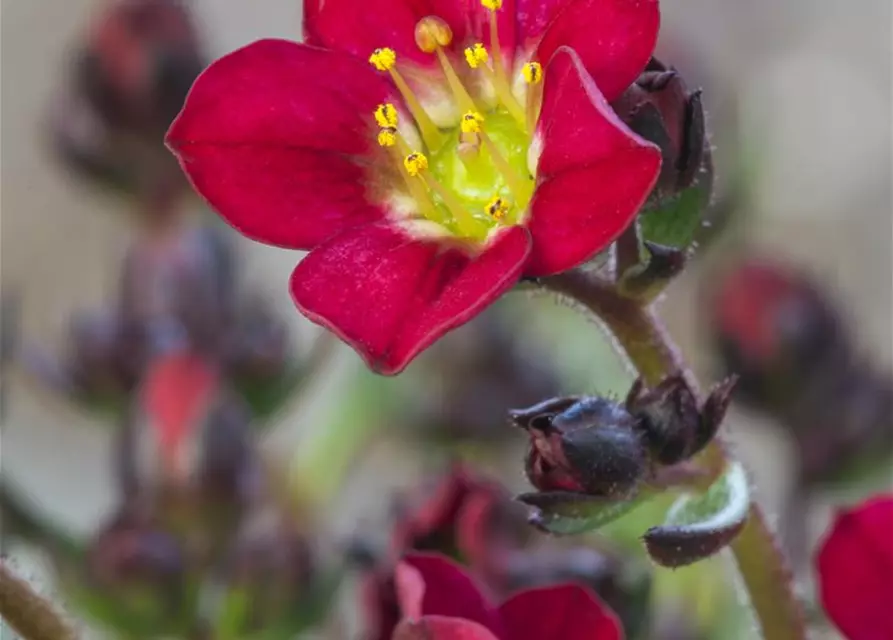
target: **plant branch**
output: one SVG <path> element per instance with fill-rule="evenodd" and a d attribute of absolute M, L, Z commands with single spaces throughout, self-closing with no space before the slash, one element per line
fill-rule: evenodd
<path fill-rule="evenodd" d="M 73 640 L 78 637 L 51 604 L 51 603 L 35 592 L 28 583 L 11 572 L 5 562 L 0 562 L 0 616 L 22 637 L 27 640 Z"/>
<path fill-rule="evenodd" d="M 580 269 L 541 280 L 540 285 L 583 306 L 600 320 L 614 337 L 632 365 L 648 384 L 655 385 L 668 374 L 682 372 L 702 402 L 703 397 L 691 372 L 660 320 L 651 308 L 619 295 L 610 284 Z M 760 506 L 752 501 L 747 523 L 731 547 L 765 640 L 800 640 L 806 638 L 805 622 L 801 604 L 793 591 L 793 577 L 787 562 Z M 720 475 L 731 456 L 721 438 L 716 438 L 699 457 L 712 479 Z"/>

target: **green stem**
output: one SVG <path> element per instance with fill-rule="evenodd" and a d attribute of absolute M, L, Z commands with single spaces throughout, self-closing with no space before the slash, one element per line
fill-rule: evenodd
<path fill-rule="evenodd" d="M 26 640 L 73 640 L 78 637 L 49 602 L 34 591 L 28 583 L 11 572 L 4 562 L 0 562 L 0 615 L 16 633 Z"/>
<path fill-rule="evenodd" d="M 540 285 L 583 306 L 601 320 L 616 340 L 630 362 L 647 383 L 656 384 L 668 374 L 683 372 L 695 391 L 701 396 L 693 375 L 660 320 L 651 308 L 617 294 L 613 286 L 584 271 L 576 270 L 541 280 Z M 802 607 L 793 590 L 793 577 L 785 557 L 759 505 L 753 501 L 747 523 L 741 533 L 731 545 L 738 567 L 765 640 L 806 640 L 806 631 Z M 714 478 L 720 474 L 731 456 L 721 439 L 717 437 L 699 457 Z"/>

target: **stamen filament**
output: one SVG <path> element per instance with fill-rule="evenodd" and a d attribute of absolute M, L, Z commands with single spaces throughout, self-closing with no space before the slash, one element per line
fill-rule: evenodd
<path fill-rule="evenodd" d="M 423 216 L 429 220 L 442 224 L 446 222 L 445 218 L 437 208 L 430 194 L 423 184 L 409 175 L 402 167 L 404 160 L 411 152 L 409 145 L 400 134 L 396 132 L 396 145 L 389 150 L 413 198 L 419 205 Z"/>
<path fill-rule="evenodd" d="M 532 184 L 530 180 L 526 180 L 514 170 L 509 163 L 503 156 L 493 141 L 482 128 L 479 133 L 482 141 L 486 147 L 495 166 L 505 181 L 506 185 L 514 197 L 514 200 L 522 210 L 526 207 L 532 194 Z"/>
<path fill-rule="evenodd" d="M 515 98 L 507 84 L 507 79 L 505 85 L 501 80 L 500 76 L 486 64 L 482 64 L 478 67 L 492 85 L 499 101 L 522 128 L 526 127 L 528 120 L 524 110 L 520 104 Z"/>
<path fill-rule="evenodd" d="M 472 98 L 465 88 L 462 82 L 442 48 L 443 47 L 437 46 L 435 51 L 448 83 L 461 111 L 472 111 L 477 109 Z"/>
<path fill-rule="evenodd" d="M 388 71 L 396 86 L 415 120 L 422 138 L 429 151 L 434 151 L 440 148 L 446 138 L 426 112 L 408 84 L 396 68 L 391 67 Z"/>
<path fill-rule="evenodd" d="M 522 69 L 522 74 L 527 84 L 526 105 L 527 131 L 532 134 L 535 130 L 542 101 L 543 89 L 543 72 L 542 65 L 537 62 L 529 62 Z"/>

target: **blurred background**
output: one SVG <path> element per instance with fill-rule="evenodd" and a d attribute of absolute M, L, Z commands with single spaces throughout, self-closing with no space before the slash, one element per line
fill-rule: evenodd
<path fill-rule="evenodd" d="M 527 487 L 521 462 L 526 438 L 505 425 L 504 410 L 561 393 L 626 393 L 632 377 L 587 320 L 547 296 L 512 293 L 474 322 L 448 336 L 396 379 L 375 378 L 349 349 L 328 339 L 295 312 L 285 288 L 298 254 L 247 242 L 219 224 L 186 189 L 156 143 L 196 72 L 209 60 L 261 37 L 298 37 L 301 17 L 298 0 L 189 0 L 187 16 L 158 9 L 143 17 L 103 13 L 114 3 L 97 0 L 5 0 L 2 9 L 2 286 L 4 305 L 3 431 L 4 547 L 16 567 L 98 637 L 186 636 L 177 625 L 184 598 L 217 621 L 243 597 L 258 605 L 256 617 L 233 614 L 230 630 L 187 637 L 248 637 L 284 609 L 303 611 L 282 629 L 304 628 L 330 598 L 340 612 L 316 627 L 313 637 L 364 638 L 363 590 L 418 498 L 420 479 L 437 484 L 435 469 L 458 457 L 515 493 Z M 857 10 L 839 1 L 689 0 L 663 3 L 664 24 L 657 55 L 680 70 L 690 87 L 702 87 L 716 156 L 719 201 L 713 232 L 660 302 L 667 324 L 705 384 L 734 369 L 744 377 L 725 432 L 753 474 L 757 491 L 793 555 L 801 588 L 809 596 L 814 588 L 809 552 L 837 506 L 890 486 L 889 448 L 893 435 L 893 219 L 891 215 L 891 5 L 884 0 L 862 0 Z M 611 584 L 617 608 L 646 623 L 638 638 L 752 638 L 729 581 L 724 557 L 671 573 L 649 570 L 636 537 L 663 517 L 664 504 L 643 507 L 597 534 L 558 545 L 596 549 L 601 562 L 552 560 L 550 571 L 572 564 L 590 584 Z M 227 537 L 191 531 L 206 507 Z M 204 473 L 183 496 L 169 488 L 196 466 Z M 142 627 L 124 630 L 109 610 L 130 608 Z M 154 602 L 172 585 L 190 585 L 174 604 Z M 834 638 L 817 608 L 810 612 L 822 637 Z M 146 355 L 162 342 L 174 356 L 159 361 Z M 131 599 L 125 608 L 105 603 L 116 590 Z M 200 571 L 215 589 L 193 588 Z M 50 554 L 20 539 L 38 540 Z"/>

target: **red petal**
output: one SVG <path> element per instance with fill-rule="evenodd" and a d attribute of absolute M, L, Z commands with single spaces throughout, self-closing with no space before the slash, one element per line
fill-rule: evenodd
<path fill-rule="evenodd" d="M 472 578 L 457 564 L 444 556 L 432 554 L 410 554 L 403 562 L 415 569 L 421 574 L 425 586 L 421 613 L 425 616 L 446 616 L 476 622 L 501 638 L 502 627 L 498 612 L 482 594 Z M 404 616 L 408 613 L 404 608 Z"/>
<path fill-rule="evenodd" d="M 438 616 L 427 616 L 417 621 L 405 620 L 396 629 L 392 640 L 500 640 L 491 631 L 475 622 L 458 618 Z"/>
<path fill-rule="evenodd" d="M 886 640 L 893 637 L 893 522 L 893 495 L 887 494 L 867 501 L 851 510 L 840 513 L 820 548 L 817 558 L 822 603 L 828 615 L 849 640 Z"/>
<path fill-rule="evenodd" d="M 635 135 L 616 116 L 573 51 L 564 47 L 558 51 L 547 69 L 543 104 L 536 135 L 543 147 L 536 171 L 539 183 L 532 201 L 529 227 L 535 243 L 525 275 L 540 276 L 560 272 L 581 264 L 614 240 L 631 222 L 650 192 L 659 174 L 661 155 L 657 147 Z"/>
<path fill-rule="evenodd" d="M 352 57 L 281 40 L 264 40 L 219 59 L 198 78 L 182 111 L 168 132 L 167 141 L 197 189 L 224 218 L 251 238 L 293 248 L 310 248 L 346 228 L 380 218 L 381 212 L 365 200 L 362 170 L 344 154 L 363 154 L 373 145 L 372 114 L 377 104 L 387 99 L 388 85 L 366 65 Z"/>
<path fill-rule="evenodd" d="M 588 590 L 576 585 L 566 585 L 528 590 L 517 594 L 505 602 L 500 608 L 503 623 L 507 632 L 505 637 L 511 640 L 620 640 L 623 636 L 621 627 L 614 613 L 602 603 Z"/>
<path fill-rule="evenodd" d="M 305 28 L 329 48 L 346 51 L 366 61 L 376 48 L 390 47 L 398 53 L 398 60 L 409 60 L 420 66 L 437 66 L 436 56 L 422 52 L 415 43 L 415 26 L 418 21 L 430 13 L 424 0 L 377 0 L 374 4 L 361 0 L 326 0 L 320 3 L 316 0 L 307 0 L 314 8 L 312 15 L 305 20 Z"/>
<path fill-rule="evenodd" d="M 516 4 L 517 34 L 519 45 L 525 49 L 532 48 L 541 37 L 560 10 L 570 2 L 570 0 L 515 0 Z"/>
<path fill-rule="evenodd" d="M 547 63 L 560 47 L 567 46 L 577 51 L 585 66 L 609 101 L 616 99 L 636 78 L 643 69 L 653 53 L 660 25 L 660 14 L 657 0 L 573 0 L 557 14 L 545 33 L 536 54 L 540 61 Z"/>
<path fill-rule="evenodd" d="M 310 319 L 331 329 L 361 354 L 372 369 L 384 374 L 397 374 L 419 353 L 445 333 L 468 321 L 515 284 L 529 252 L 529 236 L 522 227 L 511 227 L 496 237 L 482 253 L 473 257 L 458 247 L 447 245 L 440 239 L 411 237 L 405 229 L 383 223 L 348 231 L 317 248 L 300 263 L 292 275 L 291 288 L 296 305 Z"/>

